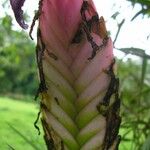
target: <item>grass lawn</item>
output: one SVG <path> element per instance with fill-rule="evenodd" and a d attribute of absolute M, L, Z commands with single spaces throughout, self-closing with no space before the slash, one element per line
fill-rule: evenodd
<path fill-rule="evenodd" d="M 16 100 L 13 100 L 9 98 L 1 97 L 0 100 L 0 150 L 13 150 L 11 149 L 20 150 L 46 150 L 45 144 L 43 140 L 43 135 L 41 135 L 39 136 L 37 131 L 34 127 L 34 122 L 37 116 L 38 111 L 38 107 L 33 103 Z M 33 146 L 32 146 L 18 134 L 14 131 L 10 125 L 12 126 L 25 136 L 33 145 Z M 42 128 L 40 126 L 41 130 L 42 132 Z M 36 146 L 34 149 L 34 144 Z"/>
<path fill-rule="evenodd" d="M 34 121 L 36 120 L 38 111 L 38 106 L 35 104 L 28 101 L 30 100 L 24 101 L 11 99 L 6 97 L 0 97 L 0 150 L 14 150 L 12 149 L 19 150 L 46 150 L 45 144 L 43 140 L 43 136 L 42 133 L 39 137 L 38 132 L 34 127 Z M 120 147 L 119 145 L 119 150 L 131 150 L 132 144 L 132 142 L 121 142 Z M 26 137 L 32 144 L 32 146 L 24 139 L 14 130 L 11 128 L 13 127 L 16 129 Z M 125 131 L 122 130 L 121 133 L 123 134 Z M 42 127 L 40 126 L 41 131 L 42 131 Z M 131 136 L 133 135 L 128 135 Z"/>

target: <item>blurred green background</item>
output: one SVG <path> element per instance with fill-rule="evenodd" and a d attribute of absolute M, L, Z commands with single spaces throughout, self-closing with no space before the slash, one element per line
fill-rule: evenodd
<path fill-rule="evenodd" d="M 4 13 L 0 17 L 0 150 L 22 150 L 26 149 L 31 150 L 45 150 L 46 148 L 43 139 L 43 133 L 39 136 L 37 131 L 34 127 L 34 122 L 37 118 L 37 114 L 39 110 L 38 103 L 33 100 L 38 86 L 38 82 L 37 69 L 35 57 L 35 43 L 29 39 L 27 33 L 21 30 L 21 31 L 15 28 L 12 20 L 12 16 L 7 11 L 10 7 L 7 0 L 3 2 L 2 8 Z M 123 52 L 124 56 L 121 58 L 117 57 L 118 69 L 118 75 L 120 78 L 120 87 L 122 103 L 121 109 L 122 121 L 120 132 L 122 139 L 120 146 L 120 150 L 150 150 L 150 62 L 149 64 L 150 55 L 146 54 L 144 49 L 137 47 L 123 47 L 118 50 Z M 142 15 L 144 19 L 149 17 L 150 13 L 150 0 L 129 0 L 133 3 L 128 3 L 134 7 L 137 5 L 141 6 L 134 16 L 131 16 L 132 21 Z M 117 44 L 115 44 L 118 38 L 118 35 L 122 32 L 121 29 L 124 23 L 124 17 L 121 22 L 117 22 L 117 19 L 122 12 L 117 11 L 110 18 L 116 21 L 117 27 L 116 35 L 114 38 L 114 45 L 117 50 Z M 26 13 L 26 20 L 31 19 Z M 39 125 L 42 132 L 39 120 Z M 128 57 L 130 53 L 132 56 Z M 149 38 L 147 35 L 147 41 Z M 147 33 L 148 36 L 150 33 Z"/>

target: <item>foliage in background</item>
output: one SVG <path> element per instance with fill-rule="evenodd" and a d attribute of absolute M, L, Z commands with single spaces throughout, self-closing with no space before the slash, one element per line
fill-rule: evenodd
<path fill-rule="evenodd" d="M 0 18 L 0 34 L 1 32 L 0 36 L 0 82 L 0 92 L 1 94 L 12 93 L 35 94 L 35 88 L 38 83 L 35 82 L 37 82 L 35 57 L 34 45 L 28 37 L 28 35 L 24 32 L 17 31 L 12 28 L 12 17 L 7 14 L 2 18 Z"/>
<path fill-rule="evenodd" d="M 122 136 L 122 145 L 124 145 L 124 148 L 130 150 L 137 150 L 141 149 L 143 144 L 147 139 L 150 134 L 150 105 L 149 96 L 150 98 L 150 82 L 149 78 L 150 74 L 150 69 L 147 70 L 144 77 L 144 81 L 143 82 L 142 71 L 142 61 L 137 62 L 130 59 L 125 63 L 123 60 L 119 60 L 118 63 L 119 64 L 118 71 L 121 83 L 121 93 L 122 105 L 121 109 L 122 115 L 122 123 L 121 130 L 123 131 Z M 126 147 L 126 142 L 132 142 L 131 147 Z M 147 65 L 150 66 L 150 64 Z"/>
<path fill-rule="evenodd" d="M 122 145 L 124 149 L 133 150 L 149 150 L 150 148 L 150 115 L 150 62 L 149 64 L 150 55 L 146 54 L 144 49 L 141 49 L 137 47 L 123 47 L 118 49 L 116 45 L 115 44 L 115 48 L 123 52 L 124 52 L 125 56 L 124 59 L 118 60 L 118 71 L 121 83 L 121 93 L 122 105 L 121 109 L 122 115 L 122 124 L 121 128 L 122 138 Z M 129 0 L 127 1 L 131 1 L 133 6 L 137 4 L 141 4 L 141 10 L 136 13 L 134 17 L 133 15 L 131 21 L 138 17 L 140 15 L 146 16 L 150 17 L 150 0 Z M 118 24 L 118 31 L 116 35 L 115 42 L 117 39 L 119 34 L 124 23 L 124 18 L 120 24 Z M 124 61 L 128 55 L 128 54 L 132 54 L 133 56 L 137 56 L 136 60 L 129 59 L 126 61 Z M 116 19 L 119 13 L 116 13 L 115 17 L 111 16 L 115 19 Z M 127 142 L 131 143 L 130 147 L 125 143 L 129 143 Z"/>
<path fill-rule="evenodd" d="M 150 17 L 150 0 L 127 0 L 131 2 L 134 7 L 136 3 L 137 4 L 140 4 L 141 6 L 141 10 L 138 11 L 132 19 L 133 20 L 138 16 L 141 14 L 144 15 L 148 15 L 146 16 Z"/>

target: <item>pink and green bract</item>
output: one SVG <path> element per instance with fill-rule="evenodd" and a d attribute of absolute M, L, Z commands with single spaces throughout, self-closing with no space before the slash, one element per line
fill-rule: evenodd
<path fill-rule="evenodd" d="M 117 150 L 120 140 L 118 133 L 121 120 L 119 115 L 120 101 L 118 92 L 119 86 L 119 81 L 114 72 L 114 68 L 115 62 L 113 52 L 113 46 L 111 38 L 108 36 L 103 17 L 99 17 L 96 11 L 96 9 L 92 0 L 41 0 L 39 4 L 39 9 L 38 14 L 39 24 L 37 38 L 36 54 L 40 80 L 38 94 L 41 100 L 42 123 L 45 135 L 44 137 L 48 149 L 80 150 Z M 10 0 L 16 19 L 21 26 L 26 30 L 27 26 L 24 22 L 23 17 L 23 12 L 21 9 L 25 0 Z"/>

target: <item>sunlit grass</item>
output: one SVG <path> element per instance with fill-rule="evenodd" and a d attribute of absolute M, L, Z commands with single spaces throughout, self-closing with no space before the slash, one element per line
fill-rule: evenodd
<path fill-rule="evenodd" d="M 13 147 L 16 150 L 21 150 L 25 149 L 29 150 L 33 150 L 34 148 L 29 144 L 20 136 L 13 130 L 12 130 L 8 124 L 9 124 L 14 127 L 34 144 L 38 147 L 39 150 L 44 150 L 46 149 L 45 146 L 43 139 L 43 135 L 38 136 L 38 132 L 37 131 L 34 127 L 34 122 L 37 116 L 38 111 L 38 107 L 35 104 L 23 101 L 15 100 L 13 100 L 9 98 L 1 97 L 0 100 L 0 148 L 1 150 L 5 150 L 10 149 L 9 146 Z"/>

